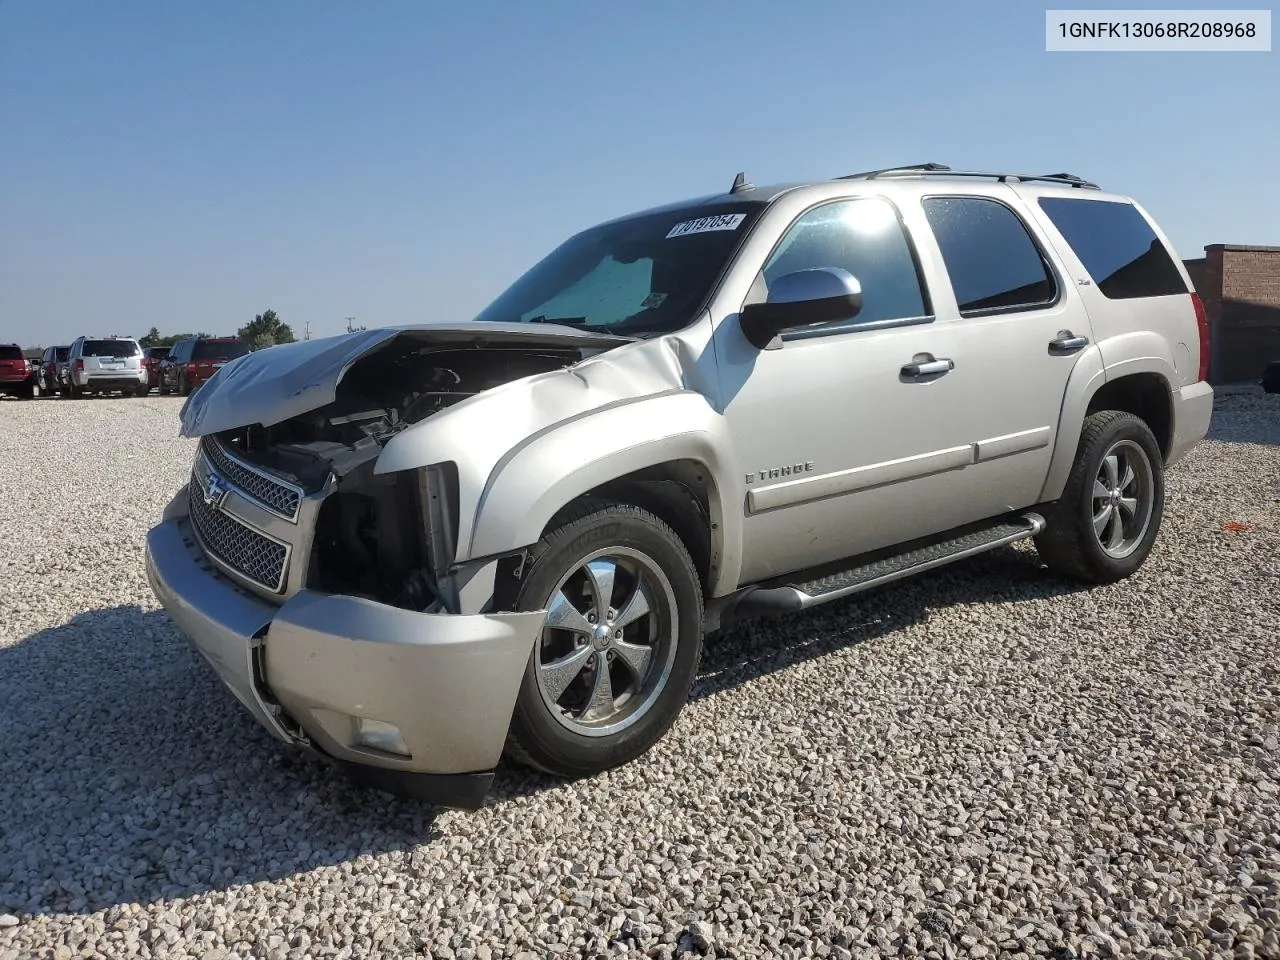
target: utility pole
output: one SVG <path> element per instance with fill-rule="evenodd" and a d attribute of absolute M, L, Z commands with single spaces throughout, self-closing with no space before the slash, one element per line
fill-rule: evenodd
<path fill-rule="evenodd" d="M 304 340 L 309 342 L 310 336 L 310 322 L 308 319 L 305 324 L 304 335 Z"/>
<path fill-rule="evenodd" d="M 346 332 L 350 333 L 362 328 L 353 327 L 353 321 L 357 319 L 356 317 L 352 316 L 344 317 L 346 324 Z"/>

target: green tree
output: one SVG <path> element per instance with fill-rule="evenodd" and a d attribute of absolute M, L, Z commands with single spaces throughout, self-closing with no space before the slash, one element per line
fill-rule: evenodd
<path fill-rule="evenodd" d="M 255 318 L 237 331 L 238 337 L 248 343 L 251 349 L 256 350 L 282 343 L 294 342 L 296 338 L 288 324 L 281 321 L 274 310 L 269 309 L 255 316 Z"/>
<path fill-rule="evenodd" d="M 144 348 L 164 345 L 162 336 L 159 332 L 157 327 L 152 326 L 146 335 L 140 338 L 138 342 Z"/>

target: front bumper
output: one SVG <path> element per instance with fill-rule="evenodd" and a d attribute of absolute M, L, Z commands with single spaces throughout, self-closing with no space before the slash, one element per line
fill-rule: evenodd
<path fill-rule="evenodd" d="M 308 746 L 347 764 L 365 768 L 365 779 L 401 792 L 454 805 L 476 805 L 454 793 L 459 776 L 492 770 L 500 758 L 519 686 L 546 611 L 465 615 L 419 613 L 360 598 L 300 590 L 278 608 L 244 591 L 215 570 L 201 552 L 180 506 L 147 534 L 146 569 L 153 591 L 179 627 L 249 713 L 279 740 Z M 409 752 L 409 757 L 361 746 L 356 737 L 359 718 L 394 725 Z M 440 777 L 440 790 L 432 791 L 429 777 Z"/>

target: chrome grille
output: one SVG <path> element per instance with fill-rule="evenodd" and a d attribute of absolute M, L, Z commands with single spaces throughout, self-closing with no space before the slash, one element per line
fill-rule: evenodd
<path fill-rule="evenodd" d="M 201 440 L 201 450 L 217 471 L 243 492 L 269 509 L 290 520 L 296 520 L 302 493 L 300 489 L 269 477 L 235 459 L 214 439 L 206 437 Z"/>
<path fill-rule="evenodd" d="M 205 491 L 197 475 L 193 475 L 189 485 L 190 517 L 202 545 L 211 556 L 243 576 L 275 592 L 282 591 L 288 552 L 287 547 L 251 529 L 229 515 L 205 502 Z"/>

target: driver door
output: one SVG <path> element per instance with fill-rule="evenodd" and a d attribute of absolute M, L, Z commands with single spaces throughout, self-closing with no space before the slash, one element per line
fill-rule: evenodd
<path fill-rule="evenodd" d="M 863 307 L 853 319 L 786 331 L 764 350 L 748 344 L 734 316 L 719 326 L 717 345 L 722 408 L 746 484 L 741 583 L 754 582 L 950 528 L 958 523 L 953 473 L 971 462 L 971 448 L 960 410 L 963 405 L 953 379 L 920 366 L 950 359 L 956 347 L 955 325 L 935 320 L 917 257 L 896 208 L 882 197 L 867 197 L 826 202 L 801 214 L 786 230 L 753 285 L 751 297 L 766 295 L 769 282 L 786 273 L 822 267 L 846 269 L 862 286 Z"/>

